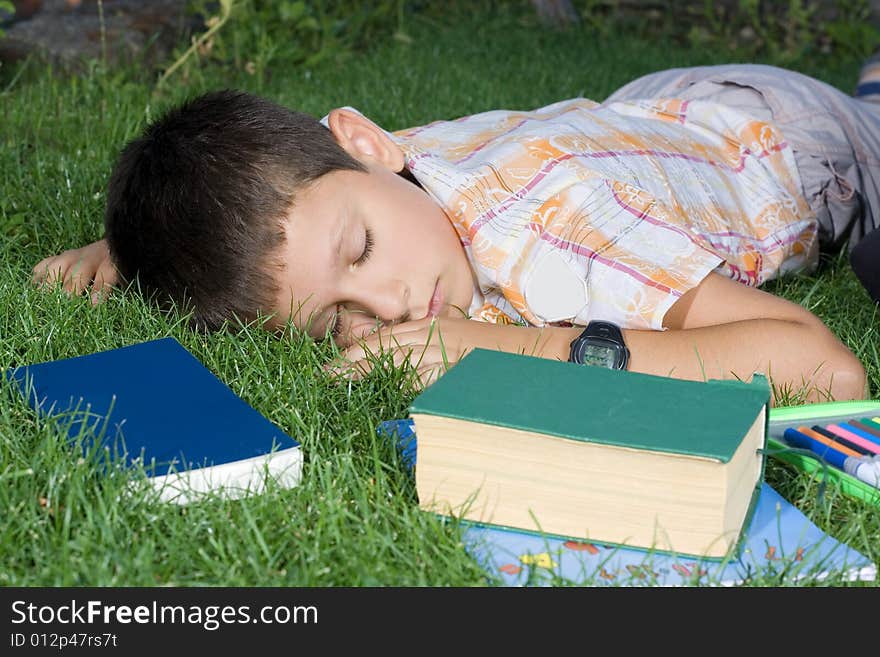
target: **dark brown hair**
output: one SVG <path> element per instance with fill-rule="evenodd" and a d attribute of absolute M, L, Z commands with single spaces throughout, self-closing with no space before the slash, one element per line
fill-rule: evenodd
<path fill-rule="evenodd" d="M 124 146 L 110 177 L 104 227 L 111 254 L 124 282 L 136 282 L 142 294 L 166 307 L 172 304 L 192 312 L 193 327 L 213 331 L 235 316 L 248 322 L 271 306 L 278 292 L 270 271 L 285 267 L 276 257 L 284 241 L 283 223 L 298 191 L 325 174 L 337 170 L 366 170 L 361 164 L 337 144 L 330 131 L 312 116 L 290 110 L 266 99 L 242 91 L 225 90 L 204 94 L 173 109 L 146 127 L 144 133 Z"/>

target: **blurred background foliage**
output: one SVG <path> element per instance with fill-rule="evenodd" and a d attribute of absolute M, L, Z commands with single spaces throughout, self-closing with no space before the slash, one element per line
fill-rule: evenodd
<path fill-rule="evenodd" d="M 862 58 L 880 47 L 880 0 L 678 0 L 672 4 L 666 0 L 178 0 L 143 2 L 127 0 L 0 0 L 0 78 L 0 82 L 21 71 L 2 54 L 14 44 L 18 58 L 42 52 L 60 71 L 70 62 L 57 63 L 77 48 L 74 37 L 81 39 L 80 73 L 97 64 L 109 69 L 126 60 L 135 76 L 150 76 L 160 89 L 171 77 L 184 84 L 204 66 L 249 74 L 262 79 L 293 68 L 306 70 L 327 59 L 342 63 L 378 43 L 395 40 L 411 44 L 414 26 L 441 28 L 464 20 L 496 21 L 571 31 L 619 49 L 639 40 L 724 54 L 729 61 L 770 60 L 780 65 L 840 58 Z M 159 57 L 144 52 L 161 44 Z M 49 23 L 36 23 L 53 15 L 52 35 Z M 23 42 L 15 42 L 15 31 L 25 34 Z M 415 47 L 430 47 L 430 43 L 416 43 Z"/>
<path fill-rule="evenodd" d="M 340 0 L 192 0 L 188 10 L 203 20 L 207 31 L 193 36 L 188 48 L 181 48 L 172 60 L 188 74 L 194 64 L 207 60 L 258 75 L 271 74 L 274 64 L 308 67 L 328 58 L 343 60 L 381 39 L 411 40 L 406 27 L 413 21 L 441 24 L 478 13 L 490 19 L 514 16 L 524 24 L 552 23 L 560 30 L 577 28 L 596 38 L 616 40 L 625 48 L 625 38 L 666 41 L 680 45 L 723 51 L 740 60 L 769 57 L 783 64 L 808 58 L 834 56 L 865 57 L 880 46 L 879 3 L 866 0 L 680 0 L 675 3 L 634 0 Z M 223 19 L 223 25 L 205 37 Z"/>

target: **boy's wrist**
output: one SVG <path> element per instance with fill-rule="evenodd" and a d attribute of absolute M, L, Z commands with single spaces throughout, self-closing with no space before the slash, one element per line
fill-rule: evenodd
<path fill-rule="evenodd" d="M 577 338 L 583 331 L 583 327 L 579 326 L 567 327 L 551 327 L 546 327 L 527 329 L 531 333 L 537 332 L 537 338 L 532 337 L 525 342 L 521 341 L 519 352 L 564 361 L 569 361 L 571 342 Z"/>

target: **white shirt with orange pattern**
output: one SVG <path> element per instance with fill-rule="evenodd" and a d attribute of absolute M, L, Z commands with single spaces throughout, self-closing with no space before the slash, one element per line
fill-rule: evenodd
<path fill-rule="evenodd" d="M 404 151 L 407 168 L 447 214 L 460 237 L 479 283 L 468 316 L 482 321 L 584 325 L 592 319 L 610 320 L 625 328 L 661 329 L 663 317 L 672 304 L 713 270 L 754 287 L 786 271 L 810 268 L 817 263 L 817 222 L 806 203 L 790 146 L 774 126 L 715 103 L 671 99 L 601 104 L 577 97 L 529 112 L 498 110 L 389 133 Z"/>

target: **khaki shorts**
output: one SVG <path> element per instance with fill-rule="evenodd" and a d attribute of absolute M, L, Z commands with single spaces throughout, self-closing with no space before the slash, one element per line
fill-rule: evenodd
<path fill-rule="evenodd" d="M 837 252 L 845 243 L 851 249 L 861 238 L 880 224 L 880 104 L 858 100 L 823 82 L 796 72 L 766 65 L 737 64 L 674 69 L 646 75 L 622 87 L 607 98 L 605 102 L 663 97 L 706 100 L 727 105 L 778 126 L 792 147 L 805 195 L 818 220 L 820 248 L 825 252 Z"/>

